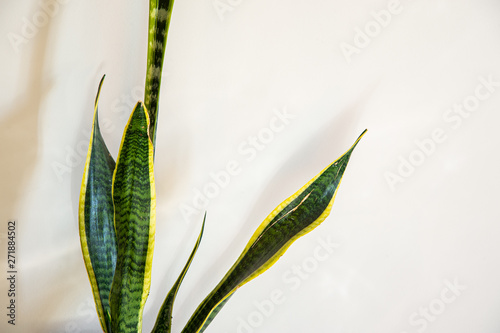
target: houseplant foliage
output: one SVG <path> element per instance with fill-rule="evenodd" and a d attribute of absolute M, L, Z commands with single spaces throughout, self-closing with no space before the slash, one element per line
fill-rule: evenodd
<path fill-rule="evenodd" d="M 151 284 L 151 268 L 154 244 L 156 199 L 154 176 L 154 161 L 156 132 L 158 117 L 158 102 L 166 41 L 174 1 L 150 0 L 147 68 L 144 103 L 139 101 L 134 108 L 126 125 L 116 160 L 111 156 L 101 135 L 98 120 L 98 103 L 104 76 L 100 82 L 95 102 L 94 115 L 89 147 L 84 170 L 79 203 L 79 228 L 82 251 L 102 329 L 108 333 L 123 333 L 142 332 L 142 315 Z M 259 226 L 237 260 L 220 282 L 200 304 L 184 327 L 182 333 L 194 333 L 203 332 L 237 289 L 269 269 L 284 253 L 293 242 L 319 225 L 329 214 L 339 185 L 353 150 L 365 132 L 364 131 L 347 152 L 323 170 L 295 193 L 276 207 Z M 205 217 L 197 241 L 185 266 L 163 302 L 152 333 L 170 333 L 174 300 L 201 241 L 205 222 Z"/>

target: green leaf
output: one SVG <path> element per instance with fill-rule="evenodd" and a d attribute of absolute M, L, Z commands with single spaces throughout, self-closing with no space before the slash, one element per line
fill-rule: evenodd
<path fill-rule="evenodd" d="M 205 223 L 206 213 L 203 220 L 202 228 L 196 243 L 187 262 L 173 286 L 167 295 L 161 308 L 154 327 L 151 333 L 171 333 L 171 328 L 173 304 L 176 296 L 184 277 L 188 270 L 193 259 L 200 244 L 202 237 Z"/>
<path fill-rule="evenodd" d="M 144 103 L 149 114 L 150 122 L 150 137 L 155 147 L 157 120 L 158 120 L 158 106 L 163 64 L 168 32 L 174 0 L 150 0 L 149 19 L 148 47 L 147 66 Z"/>
<path fill-rule="evenodd" d="M 218 304 L 210 314 L 207 319 L 204 323 L 202 327 L 199 331 L 199 333 L 203 333 L 206 329 L 211 323 L 212 322 L 223 307 L 229 300 L 234 293 L 226 297 L 223 301 Z"/>
<path fill-rule="evenodd" d="M 116 240 L 113 219 L 112 184 L 112 179 L 115 166 L 115 161 L 111 156 L 100 133 L 98 118 L 98 100 L 104 79 L 104 75 L 100 82 L 95 102 L 93 125 L 88 152 L 85 164 L 79 203 L 79 229 L 81 245 L 84 259 L 91 285 L 99 319 L 104 332 L 110 332 L 110 317 L 109 294 L 114 273 L 117 255 Z"/>
<path fill-rule="evenodd" d="M 339 185 L 353 150 L 366 131 L 366 129 L 347 152 L 326 168 L 294 194 L 274 209 L 258 228 L 237 260 L 220 282 L 202 302 L 187 323 L 182 332 L 187 333 L 195 333 L 202 332 L 215 310 L 219 311 L 227 298 L 239 288 L 271 267 L 284 253 L 295 240 L 314 229 L 329 215 Z"/>
<path fill-rule="evenodd" d="M 112 329 L 113 333 L 129 332 L 142 332 L 142 316 L 145 303 L 149 292 L 151 279 L 151 268 L 154 244 L 155 222 L 155 191 L 153 169 L 153 147 L 149 135 L 149 118 L 143 104 L 139 102 L 136 106 L 125 129 L 113 178 L 113 201 L 115 209 L 114 217 L 117 240 L 117 261 L 115 273 L 112 284 L 110 298 Z"/>

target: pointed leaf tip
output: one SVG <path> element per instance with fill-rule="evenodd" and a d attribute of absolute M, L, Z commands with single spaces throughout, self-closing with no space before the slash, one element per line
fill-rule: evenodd
<path fill-rule="evenodd" d="M 116 264 L 116 239 L 113 220 L 112 185 L 112 177 L 115 166 L 115 161 L 111 156 L 101 135 L 98 120 L 98 101 L 104 78 L 100 82 L 95 101 L 93 123 L 88 151 L 83 174 L 79 205 L 79 229 L 82 251 L 87 271 L 91 285 L 98 315 L 104 332 L 110 332 L 110 317 L 109 294 Z"/>
<path fill-rule="evenodd" d="M 340 183 L 352 152 L 361 138 L 366 133 L 366 129 L 357 139 L 353 145 L 339 158 L 327 167 L 294 194 L 279 205 L 273 210 L 257 229 L 246 246 L 239 258 L 209 295 L 204 299 L 183 329 L 182 333 L 201 333 L 225 304 L 227 300 L 237 289 L 269 269 L 284 253 L 295 240 L 309 232 L 322 223 L 329 214 Z"/>
<path fill-rule="evenodd" d="M 200 233 L 193 249 L 189 258 L 187 262 L 176 281 L 167 295 L 157 317 L 155 325 L 151 333 L 171 333 L 173 306 L 177 293 L 184 278 L 193 260 L 196 253 L 201 242 L 204 230 L 206 218 L 207 213 L 205 212 L 201 229 Z"/>
<path fill-rule="evenodd" d="M 149 119 L 142 103 L 137 103 L 125 129 L 113 177 L 113 185 L 114 223 L 116 231 L 118 252 L 116 268 L 110 294 L 110 300 L 111 316 L 113 332 L 141 331 L 143 310 L 149 292 L 151 280 L 151 269 L 154 243 L 155 223 L 155 212 L 156 204 L 153 165 L 153 149 L 149 134 Z"/>

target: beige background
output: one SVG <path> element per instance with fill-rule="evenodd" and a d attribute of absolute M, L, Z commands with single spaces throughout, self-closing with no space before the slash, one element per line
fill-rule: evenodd
<path fill-rule="evenodd" d="M 210 191 L 207 224 L 203 242 L 181 289 L 174 313 L 174 332 L 179 332 L 198 304 L 226 272 L 262 219 L 278 204 L 346 150 L 365 127 L 369 130 L 353 155 L 329 218 L 316 230 L 298 241 L 272 269 L 237 292 L 206 332 L 470 333 L 496 333 L 500 331 L 500 242 L 498 125 L 500 121 L 500 4 L 493 0 L 350 1 L 176 0 L 163 75 L 155 171 L 158 201 L 156 242 L 151 293 L 145 311 L 144 333 L 150 331 L 162 300 L 184 264 L 198 234 L 204 208 L 197 192 Z M 100 331 L 81 254 L 77 226 L 77 202 L 96 89 L 101 76 L 107 74 L 100 105 L 103 133 L 115 157 L 123 128 L 134 102 L 142 97 L 146 66 L 147 1 L 0 1 L 0 92 L 0 177 L 1 265 L 5 272 L 7 220 L 18 219 L 17 327 L 6 325 L 7 281 L 2 277 L 0 297 L 1 332 L 95 332 Z M 225 178 L 221 173 L 229 164 L 233 174 Z M 280 121 L 276 114 L 289 115 Z"/>

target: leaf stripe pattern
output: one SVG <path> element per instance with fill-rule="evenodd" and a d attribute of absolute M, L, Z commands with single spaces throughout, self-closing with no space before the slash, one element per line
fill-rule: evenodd
<path fill-rule="evenodd" d="M 247 245 L 238 259 L 221 281 L 200 305 L 187 323 L 182 332 L 187 333 L 197 333 L 204 330 L 206 321 L 215 310 L 219 311 L 225 299 L 232 294 L 240 287 L 270 268 L 284 253 L 295 240 L 309 232 L 324 221 L 331 211 L 337 190 L 352 153 L 357 144 L 366 131 L 366 129 L 347 152 L 312 179 L 298 191 L 274 209 L 258 228 L 251 238 Z"/>
<path fill-rule="evenodd" d="M 155 191 L 153 169 L 153 147 L 148 134 L 149 126 L 149 119 L 143 103 L 139 102 L 136 106 L 125 129 L 113 179 L 113 200 L 115 208 L 114 220 L 117 238 L 118 249 L 116 270 L 111 290 L 110 300 L 112 325 L 113 333 L 126 332 L 142 332 L 142 314 L 151 283 L 151 268 L 154 243 L 155 221 Z"/>
<path fill-rule="evenodd" d="M 156 131 L 158 116 L 158 106 L 162 72 L 165 51 L 166 47 L 168 31 L 174 2 L 174 0 L 150 0 L 149 19 L 148 46 L 147 69 L 146 78 L 144 103 L 149 114 L 150 122 L 150 136 L 154 146 L 156 139 Z"/>
<path fill-rule="evenodd" d="M 109 294 L 115 269 L 117 252 L 114 225 L 112 194 L 112 179 L 115 166 L 115 162 L 108 150 L 101 135 L 98 120 L 98 101 L 104 78 L 103 76 L 100 83 L 95 103 L 93 124 L 89 147 L 85 165 L 80 195 L 79 208 L 79 231 L 82 250 L 85 263 L 92 289 L 100 322 L 104 332 L 110 332 L 110 319 Z"/>

